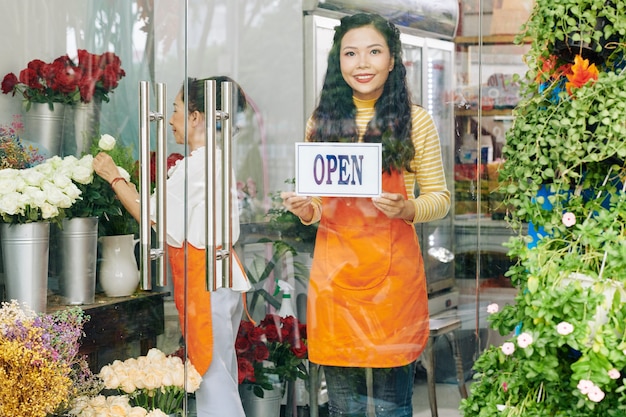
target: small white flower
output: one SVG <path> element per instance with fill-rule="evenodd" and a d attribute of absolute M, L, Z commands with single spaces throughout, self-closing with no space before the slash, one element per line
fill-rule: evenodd
<path fill-rule="evenodd" d="M 614 368 L 608 371 L 608 375 L 611 379 L 615 380 L 619 378 L 620 376 L 620 371 Z"/>
<path fill-rule="evenodd" d="M 581 379 L 577 385 L 577 387 L 581 393 L 585 395 L 589 393 L 591 389 L 595 386 L 591 380 Z"/>
<path fill-rule="evenodd" d="M 502 352 L 507 356 L 512 354 L 515 350 L 515 345 L 511 342 L 505 342 L 501 347 Z"/>
<path fill-rule="evenodd" d="M 587 395 L 589 399 L 590 400 L 597 403 L 598 402 L 602 401 L 603 398 L 604 400 L 605 394 L 599 387 L 594 385 L 590 390 Z"/>
<path fill-rule="evenodd" d="M 573 332 L 574 328 L 573 325 L 567 322 L 563 321 L 564 322 L 560 322 L 557 326 L 557 330 L 558 334 L 563 335 L 567 335 Z"/>
<path fill-rule="evenodd" d="M 492 303 L 487 306 L 487 311 L 489 314 L 493 314 L 498 312 L 499 310 L 499 305 L 496 303 Z"/>
<path fill-rule="evenodd" d="M 532 344 L 533 340 L 532 336 L 528 333 L 524 332 L 525 333 L 520 334 L 517 339 L 518 346 L 521 348 L 525 348 L 531 344 Z"/>
<path fill-rule="evenodd" d="M 506 405 L 501 404 L 497 404 L 496 407 L 498 411 L 503 411 L 507 408 Z"/>
<path fill-rule="evenodd" d="M 109 151 L 113 149 L 115 147 L 116 143 L 116 139 L 112 136 L 108 134 L 102 134 L 100 138 L 98 145 L 101 149 L 105 151 Z"/>

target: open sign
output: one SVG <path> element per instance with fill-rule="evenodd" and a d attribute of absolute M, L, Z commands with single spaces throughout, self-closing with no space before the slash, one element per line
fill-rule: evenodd
<path fill-rule="evenodd" d="M 296 158 L 296 193 L 300 195 L 325 196 L 363 197 L 376 197 L 380 195 L 382 190 L 382 145 L 378 143 L 341 143 L 299 142 L 295 144 Z"/>

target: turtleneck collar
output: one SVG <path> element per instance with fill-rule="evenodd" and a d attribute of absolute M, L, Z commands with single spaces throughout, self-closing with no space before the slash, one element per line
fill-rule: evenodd
<path fill-rule="evenodd" d="M 353 101 L 357 109 L 361 109 L 374 108 L 377 99 L 373 99 L 365 100 L 359 99 L 353 96 Z"/>

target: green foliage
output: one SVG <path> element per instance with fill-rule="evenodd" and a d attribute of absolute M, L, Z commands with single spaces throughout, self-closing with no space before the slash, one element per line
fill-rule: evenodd
<path fill-rule="evenodd" d="M 499 173 L 506 204 L 511 207 L 510 224 L 519 234 L 507 243 L 509 254 L 517 262 L 505 273 L 519 290 L 513 306 L 507 306 L 489 316 L 490 325 L 502 335 L 514 335 L 502 346 L 488 348 L 474 364 L 475 375 L 469 398 L 462 401 L 461 409 L 465 417 L 495 416 L 626 416 L 625 378 L 626 372 L 626 298 L 623 287 L 626 279 L 626 196 L 623 189 L 626 176 L 626 77 L 623 58 L 626 51 L 626 20 L 620 15 L 626 4 L 625 0 L 536 0 L 534 10 L 516 41 L 531 40 L 531 46 L 525 60 L 529 67 L 527 74 L 520 80 L 522 99 L 514 111 L 515 120 L 506 137 L 505 162 Z M 571 53 L 584 53 L 599 70 L 597 79 L 566 89 L 567 80 L 556 68 L 574 58 Z M 541 230 L 539 240 L 533 243 L 524 230 L 530 223 Z M 579 50 L 568 50 L 563 45 L 580 42 Z M 544 64 L 556 56 L 557 64 L 550 68 Z M 593 392 L 585 390 L 586 383 L 593 384 Z M 604 20 L 602 25 L 597 24 L 598 17 Z"/>

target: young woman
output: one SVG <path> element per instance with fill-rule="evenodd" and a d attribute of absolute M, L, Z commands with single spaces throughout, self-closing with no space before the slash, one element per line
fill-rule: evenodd
<path fill-rule="evenodd" d="M 411 417 L 415 362 L 425 347 L 429 333 L 428 307 L 424 268 L 418 241 L 413 224 L 443 218 L 449 210 L 450 198 L 444 175 L 438 134 L 431 118 L 423 108 L 411 104 L 401 52 L 400 33 L 394 25 L 378 15 L 358 14 L 343 18 L 335 33 L 319 103 L 307 125 L 305 140 L 319 142 L 380 142 L 383 146 L 383 193 L 377 198 L 331 197 L 318 198 L 297 195 L 291 192 L 282 192 L 283 204 L 306 224 L 319 222 L 309 288 L 307 319 L 309 358 L 311 362 L 323 365 L 328 388 L 329 410 L 332 416 L 378 416 Z M 419 196 L 413 195 L 417 185 Z"/>
<path fill-rule="evenodd" d="M 242 293 L 250 288 L 240 264 L 233 262 L 233 289 L 220 288 L 210 293 L 205 290 L 205 158 L 204 151 L 206 139 L 204 97 L 204 80 L 189 79 L 187 87 L 188 97 L 184 96 L 185 90 L 181 89 L 174 101 L 173 113 L 169 121 L 177 144 L 187 143 L 190 154 L 176 165 L 169 173 L 166 199 L 168 252 L 173 278 L 175 300 L 186 343 L 189 358 L 204 380 L 196 394 L 197 416 L 202 417 L 220 417 L 224 416 L 245 417 L 238 392 L 238 370 L 234 345 L 243 310 Z M 110 183 L 126 209 L 139 221 L 140 216 L 139 197 L 134 185 L 118 180 L 119 174 L 117 168 L 108 153 L 101 153 L 94 158 L 94 171 Z M 239 226 L 236 189 L 232 190 L 233 202 L 232 224 L 233 242 L 239 237 Z M 242 111 L 245 106 L 245 99 L 239 88 L 238 110 Z M 219 97 L 221 81 L 228 80 L 224 77 L 216 77 Z M 184 264 L 187 263 L 187 276 L 185 280 Z M 185 118 L 188 127 L 185 135 Z M 222 236 L 218 229 L 215 236 Z M 219 177 L 215 183 L 222 183 Z M 222 199 L 218 191 L 217 199 Z"/>

